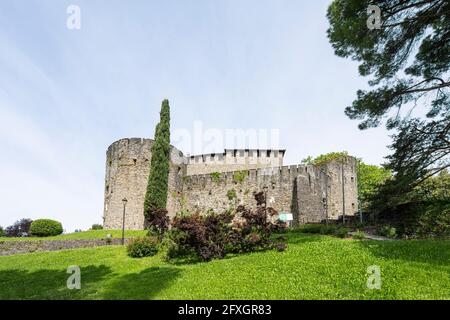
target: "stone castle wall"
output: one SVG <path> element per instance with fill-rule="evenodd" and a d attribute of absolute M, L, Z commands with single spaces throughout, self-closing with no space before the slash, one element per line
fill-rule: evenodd
<path fill-rule="evenodd" d="M 327 219 L 336 219 L 344 213 L 344 206 L 346 215 L 353 215 L 357 209 L 356 159 L 349 157 L 342 162 L 332 162 L 322 167 L 300 165 L 267 167 L 273 162 L 282 163 L 281 153 L 255 164 L 266 167 L 253 169 L 252 165 L 248 163 L 248 156 L 241 157 L 229 166 L 217 167 L 205 158 L 209 165 L 205 174 L 188 174 L 198 171 L 200 167 L 190 171 L 190 160 L 172 146 L 167 207 L 170 217 L 183 210 L 206 212 L 212 209 L 217 213 L 239 204 L 255 207 L 256 203 L 253 196 L 255 192 L 266 191 L 268 204 L 280 212 L 293 212 L 297 223 L 318 222 Z M 125 225 L 125 229 L 143 229 L 144 225 L 143 207 L 149 172 L 151 157 L 151 146 L 154 140 L 148 139 L 133 138 L 118 140 L 109 147 L 107 153 L 105 182 L 104 229 L 121 229 L 123 216 L 123 199 L 127 198 Z M 246 174 L 242 180 L 235 177 L 236 170 L 243 170 Z M 220 178 L 211 172 L 220 172 Z M 232 168 L 229 173 L 220 171 Z M 229 198 L 235 192 L 235 197 Z M 241 163 L 242 159 L 247 160 Z"/>
<path fill-rule="evenodd" d="M 331 185 L 328 191 L 330 219 L 336 219 L 343 214 L 352 215 L 358 211 L 358 201 L 357 178 L 357 160 L 351 156 L 338 161 L 334 161 L 327 164 L 324 169 L 333 183 Z"/>
<path fill-rule="evenodd" d="M 143 207 L 150 168 L 151 154 L 151 146 L 154 140 L 148 139 L 133 138 L 129 139 L 122 139 L 112 144 L 108 149 L 107 154 L 105 182 L 104 213 L 103 217 L 105 229 L 122 229 L 123 205 L 122 199 L 127 198 L 125 225 L 126 229 L 143 229 L 144 222 Z M 169 178 L 169 190 L 173 191 L 180 188 L 179 184 L 185 169 L 185 158 L 180 151 L 172 146 L 171 155 L 171 160 Z M 174 199 L 169 191 L 167 205 L 169 212 L 174 212 L 178 211 Z"/>
<path fill-rule="evenodd" d="M 254 193 L 265 191 L 267 197 L 268 205 L 280 212 L 292 212 L 298 223 L 320 222 L 327 219 L 336 219 L 343 214 L 342 179 L 341 180 L 342 165 L 334 162 L 322 168 L 311 165 L 287 166 L 264 169 L 247 170 L 248 174 L 243 181 L 234 178 L 234 172 L 222 173 L 219 178 L 210 174 L 187 176 L 183 179 L 183 189 L 177 200 L 181 209 L 193 212 L 203 212 L 213 211 L 218 213 L 240 204 L 255 207 Z M 357 210 L 356 176 L 355 161 L 350 158 L 343 165 L 345 181 L 344 188 L 346 201 L 345 206 L 347 215 L 354 215 Z M 233 193 L 236 197 L 230 197 Z"/>

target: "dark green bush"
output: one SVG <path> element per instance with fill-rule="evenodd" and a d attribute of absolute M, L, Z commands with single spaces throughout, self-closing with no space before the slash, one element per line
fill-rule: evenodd
<path fill-rule="evenodd" d="M 336 231 L 336 226 L 332 225 L 322 225 L 321 227 L 320 234 L 325 235 L 331 235 L 335 233 Z"/>
<path fill-rule="evenodd" d="M 175 228 L 173 228 L 166 232 L 160 244 L 161 251 L 164 252 L 164 259 L 169 261 L 175 259 L 182 257 L 186 258 L 186 260 L 196 260 L 197 257 L 195 252 L 190 246 L 186 245 L 188 234 Z"/>
<path fill-rule="evenodd" d="M 61 234 L 63 231 L 62 224 L 59 222 L 54 220 L 46 219 L 39 219 L 32 222 L 30 227 L 30 231 L 33 236 L 42 237 L 55 236 Z"/>
<path fill-rule="evenodd" d="M 320 234 L 323 226 L 319 224 L 306 224 L 304 225 L 299 227 L 298 230 L 303 233 L 313 233 Z"/>
<path fill-rule="evenodd" d="M 349 229 L 345 227 L 333 225 L 333 224 L 326 225 L 324 224 L 306 224 L 297 228 L 298 231 L 302 233 L 314 234 L 329 235 L 333 235 L 341 238 L 345 238 L 347 236 Z"/>
<path fill-rule="evenodd" d="M 418 220 L 418 224 L 416 230 L 415 230 L 418 235 L 422 237 L 439 237 L 450 238 L 450 204 L 435 203 L 427 206 L 423 213 L 419 216 Z"/>
<path fill-rule="evenodd" d="M 0 237 L 4 237 L 5 235 L 3 227 L 0 226 Z"/>
<path fill-rule="evenodd" d="M 93 224 L 91 228 L 93 230 L 103 230 L 103 226 L 99 224 Z"/>
<path fill-rule="evenodd" d="M 335 234 L 336 236 L 340 238 L 344 238 L 348 235 L 349 229 L 345 227 L 340 227 L 336 229 Z"/>
<path fill-rule="evenodd" d="M 131 241 L 127 246 L 127 252 L 130 257 L 137 258 L 147 257 L 156 255 L 158 251 L 158 241 L 156 237 L 139 237 L 131 240 Z"/>

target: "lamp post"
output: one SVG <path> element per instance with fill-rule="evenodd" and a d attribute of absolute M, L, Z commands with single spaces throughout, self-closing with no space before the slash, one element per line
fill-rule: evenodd
<path fill-rule="evenodd" d="M 361 170 L 360 166 L 361 162 L 361 160 L 358 160 L 357 165 L 358 163 L 358 172 L 357 185 L 358 201 L 358 205 L 360 220 L 361 225 L 363 222 L 362 211 L 361 194 L 360 180 Z"/>
<path fill-rule="evenodd" d="M 123 213 L 122 230 L 122 238 L 121 242 L 123 246 L 124 245 L 124 241 L 125 225 L 125 216 L 127 200 L 125 197 L 122 201 L 123 203 Z"/>
<path fill-rule="evenodd" d="M 341 172 L 342 188 L 342 194 L 343 218 L 343 224 L 345 224 L 346 213 L 345 202 L 345 183 L 344 166 L 344 158 L 342 158 Z"/>

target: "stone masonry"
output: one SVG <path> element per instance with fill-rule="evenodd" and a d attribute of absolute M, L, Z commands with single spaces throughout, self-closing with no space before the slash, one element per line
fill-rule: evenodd
<path fill-rule="evenodd" d="M 227 150 L 222 154 L 214 154 L 186 157 L 181 152 L 172 146 L 169 180 L 168 205 L 169 216 L 173 217 L 178 211 L 185 211 L 206 213 L 211 211 L 220 212 L 241 204 L 255 207 L 254 193 L 262 191 L 266 192 L 268 205 L 281 212 L 293 212 L 296 223 L 320 222 L 327 219 L 335 220 L 344 215 L 354 215 L 358 209 L 357 196 L 356 159 L 349 157 L 339 161 L 333 161 L 321 167 L 306 165 L 283 166 L 284 150 Z M 133 138 L 119 140 L 109 147 L 107 153 L 105 185 L 104 223 L 105 229 L 118 229 L 122 228 L 123 206 L 122 199 L 127 198 L 125 225 L 126 229 L 143 229 L 144 225 L 143 206 L 150 166 L 152 140 L 148 139 Z"/>

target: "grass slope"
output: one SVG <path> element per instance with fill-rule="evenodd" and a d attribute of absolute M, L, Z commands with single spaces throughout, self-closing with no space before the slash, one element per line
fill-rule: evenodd
<path fill-rule="evenodd" d="M 0 237 L 0 241 L 19 241 L 42 240 L 68 240 L 91 239 L 97 239 L 106 238 L 106 234 L 110 234 L 115 238 L 121 238 L 122 234 L 122 230 L 88 230 L 90 231 L 79 232 L 49 237 Z M 125 230 L 125 236 L 126 238 L 130 237 L 143 236 L 148 232 L 140 230 Z"/>
<path fill-rule="evenodd" d="M 315 236 L 290 233 L 289 237 L 289 249 L 283 253 L 272 251 L 236 256 L 206 263 L 188 264 L 171 264 L 163 262 L 159 256 L 141 259 L 132 259 L 127 257 L 124 247 L 116 246 L 0 257 L 0 299 L 450 299 L 450 241 L 363 241 L 345 240 L 324 236 Z M 369 290 L 366 286 L 367 277 L 366 270 L 370 265 L 377 265 L 381 267 L 382 290 Z M 81 266 L 81 290 L 67 290 L 66 285 L 67 275 L 66 268 L 72 265 Z"/>

